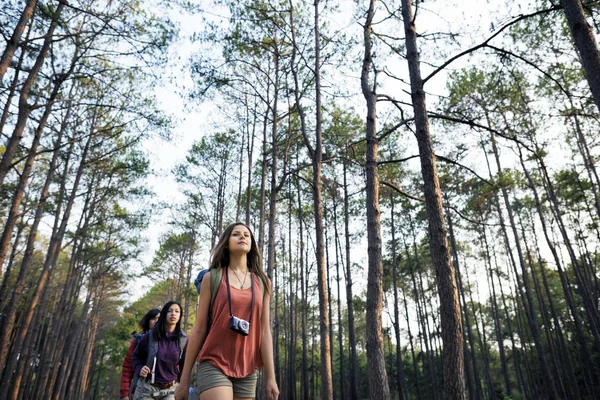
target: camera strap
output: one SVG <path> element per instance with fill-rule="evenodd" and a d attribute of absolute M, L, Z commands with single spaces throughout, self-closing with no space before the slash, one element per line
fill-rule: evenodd
<path fill-rule="evenodd" d="M 250 270 L 251 280 L 251 289 L 252 297 L 250 309 L 250 317 L 248 321 L 250 324 L 252 321 L 253 309 L 255 298 L 254 285 L 254 281 L 252 272 Z M 228 298 L 228 302 L 230 314 L 230 319 L 234 316 L 232 312 L 232 306 L 230 292 L 230 287 L 228 273 L 228 268 L 227 266 L 226 274 L 227 294 Z"/>

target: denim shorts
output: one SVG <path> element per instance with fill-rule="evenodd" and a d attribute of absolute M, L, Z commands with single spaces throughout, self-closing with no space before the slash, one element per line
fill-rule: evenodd
<path fill-rule="evenodd" d="M 197 364 L 199 379 L 197 386 L 197 390 L 199 393 L 215 387 L 224 386 L 232 387 L 233 391 L 234 397 L 247 398 L 254 398 L 256 394 L 256 389 L 258 377 L 258 369 L 244 378 L 234 378 L 226 376 L 220 369 L 214 366 L 209 361 L 204 361 Z"/>

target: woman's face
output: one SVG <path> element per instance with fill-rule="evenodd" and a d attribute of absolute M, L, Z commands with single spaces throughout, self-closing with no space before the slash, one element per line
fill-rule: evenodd
<path fill-rule="evenodd" d="M 250 232 L 244 225 L 236 225 L 233 229 L 228 242 L 228 248 L 230 253 L 239 254 L 246 254 L 250 251 L 252 243 Z"/>
<path fill-rule="evenodd" d="M 176 325 L 179 320 L 181 315 L 181 311 L 180 307 L 176 304 L 172 304 L 169 308 L 167 313 L 166 324 L 169 325 Z"/>
<path fill-rule="evenodd" d="M 160 316 L 160 313 L 153 318 L 149 320 L 149 326 L 151 330 L 156 324 Z"/>

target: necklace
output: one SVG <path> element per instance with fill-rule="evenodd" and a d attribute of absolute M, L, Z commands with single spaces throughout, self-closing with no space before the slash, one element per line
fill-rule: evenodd
<path fill-rule="evenodd" d="M 244 275 L 244 279 L 243 282 L 242 282 L 234 269 L 232 268 L 231 270 L 233 271 L 239 283 L 241 284 L 240 289 L 244 290 L 244 287 L 246 280 L 248 272 L 248 269 L 246 269 L 246 271 Z"/>

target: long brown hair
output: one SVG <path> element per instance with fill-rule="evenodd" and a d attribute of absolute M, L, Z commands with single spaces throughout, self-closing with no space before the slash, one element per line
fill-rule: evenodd
<path fill-rule="evenodd" d="M 237 222 L 230 225 L 225 229 L 218 242 L 211 252 L 211 257 L 209 270 L 226 267 L 229 266 L 230 260 L 230 255 L 228 245 L 230 237 L 235 227 L 240 225 L 246 227 L 250 233 L 251 243 L 251 248 L 247 255 L 247 268 L 261 279 L 268 294 L 271 295 L 271 288 L 267 277 L 262 268 L 262 256 L 252 231 L 245 223 Z"/>

